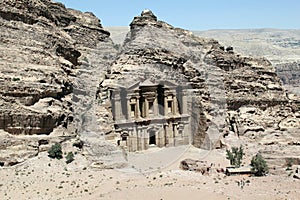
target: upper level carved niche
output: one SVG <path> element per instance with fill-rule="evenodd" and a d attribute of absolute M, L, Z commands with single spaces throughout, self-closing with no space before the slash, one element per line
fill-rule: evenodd
<path fill-rule="evenodd" d="M 127 88 L 121 88 L 113 92 L 112 97 L 112 107 L 114 119 L 116 122 L 127 121 L 133 121 L 138 120 L 155 118 L 161 116 L 169 117 L 181 115 L 187 113 L 186 108 L 186 96 L 184 93 L 185 88 L 177 85 L 171 81 L 167 81 L 153 82 L 148 79 L 142 82 L 138 82 L 132 85 Z"/>

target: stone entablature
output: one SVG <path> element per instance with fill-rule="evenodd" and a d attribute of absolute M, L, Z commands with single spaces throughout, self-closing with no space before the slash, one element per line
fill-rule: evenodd
<path fill-rule="evenodd" d="M 117 143 L 122 146 L 126 146 L 129 151 L 138 151 L 145 150 L 152 146 L 162 147 L 167 146 L 176 146 L 190 143 L 189 138 L 190 127 L 189 126 L 189 116 L 187 113 L 187 97 L 184 95 L 186 87 L 179 86 L 169 81 L 162 81 L 155 83 L 147 79 L 143 82 L 138 82 L 127 88 L 121 88 L 113 91 L 111 100 L 112 102 L 112 108 L 117 136 Z"/>

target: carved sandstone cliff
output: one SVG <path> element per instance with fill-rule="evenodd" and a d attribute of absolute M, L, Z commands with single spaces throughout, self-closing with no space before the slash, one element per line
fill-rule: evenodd
<path fill-rule="evenodd" d="M 235 146 L 242 144 L 246 144 L 251 141 L 253 147 L 249 152 L 257 153 L 257 151 L 265 152 L 271 146 L 257 145 L 262 144 L 267 140 L 271 141 L 276 140 L 275 132 L 281 132 L 284 136 L 286 143 L 292 144 L 292 140 L 299 141 L 294 132 L 300 128 L 299 117 L 299 98 L 287 93 L 283 87 L 281 81 L 277 75 L 274 68 L 267 59 L 245 57 L 235 54 L 232 47 L 224 47 L 214 40 L 197 37 L 187 31 L 173 27 L 165 22 L 158 21 L 156 16 L 150 11 L 146 10 L 132 21 L 130 31 L 127 35 L 121 50 L 105 79 L 100 82 L 100 98 L 107 99 L 108 91 L 115 88 L 129 86 L 135 82 L 148 79 L 153 80 L 169 80 L 179 83 L 188 83 L 190 87 L 189 94 L 188 110 L 191 117 L 191 142 L 195 147 L 214 148 L 222 145 Z M 108 100 L 102 101 L 107 104 Z M 286 158 L 281 157 L 281 161 Z M 251 135 L 255 136 L 254 140 Z"/>
<path fill-rule="evenodd" d="M 83 116 L 82 112 L 87 110 L 88 96 L 95 96 L 97 84 L 93 79 L 98 79 L 101 73 L 116 52 L 109 37 L 109 33 L 102 28 L 99 20 L 91 13 L 83 13 L 70 9 L 66 9 L 64 5 L 48 0 L 33 0 L 19 1 L 5 0 L 0 3 L 0 75 L 0 128 L 6 132 L 1 132 L 1 162 L 8 165 L 22 161 L 37 154 L 41 145 L 51 143 L 51 141 L 62 141 L 71 136 L 77 135 L 78 131 L 83 129 L 84 125 L 82 121 Z M 82 78 L 93 74 L 96 76 L 86 79 Z M 20 151 L 12 150 L 17 146 Z M 88 79 L 90 83 L 83 81 Z M 93 58 L 96 53 L 97 59 Z"/>

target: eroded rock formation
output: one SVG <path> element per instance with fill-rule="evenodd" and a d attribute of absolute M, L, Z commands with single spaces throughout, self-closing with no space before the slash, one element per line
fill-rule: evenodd
<path fill-rule="evenodd" d="M 300 95 L 299 87 L 300 79 L 300 62 L 295 62 L 291 63 L 286 63 L 276 64 L 276 72 L 281 79 L 285 87 L 291 92 L 295 94 Z"/>
<path fill-rule="evenodd" d="M 39 149 L 39 139 L 62 141 L 64 137 L 77 135 L 84 125 L 82 121 L 83 116 L 82 112 L 87 110 L 88 97 L 93 96 L 93 101 L 98 83 L 92 79 L 98 80 L 106 66 L 116 52 L 109 37 L 109 33 L 102 28 L 100 21 L 91 13 L 83 13 L 70 9 L 66 9 L 64 5 L 47 0 L 33 0 L 19 1 L 5 0 L 0 2 L 0 49 L 0 90 L 0 128 L 7 132 L 0 136 L 5 137 L 10 133 L 9 140 L 18 142 L 2 142 L 0 159 L 6 164 L 17 163 L 25 159 L 21 151 L 25 152 L 28 147 L 27 143 L 35 143 L 30 150 L 29 156 L 37 154 Z M 95 75 L 95 77 L 89 78 L 89 84 L 81 77 Z M 18 143 L 20 151 L 10 150 Z M 96 53 L 97 59 L 93 58 Z"/>

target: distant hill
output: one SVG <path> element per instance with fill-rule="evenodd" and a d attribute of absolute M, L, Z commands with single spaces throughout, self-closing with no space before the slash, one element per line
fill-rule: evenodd
<path fill-rule="evenodd" d="M 118 44 L 122 44 L 125 38 L 127 33 L 129 32 L 130 28 L 128 27 L 105 27 L 105 29 L 109 31 L 111 34 L 111 39 L 112 39 L 114 43 Z"/>
<path fill-rule="evenodd" d="M 247 55 L 252 56 L 265 57 L 271 61 L 274 64 L 290 62 L 300 62 L 300 30 L 294 30 L 272 29 L 238 29 L 236 30 L 219 30 L 197 31 L 193 31 L 194 34 L 199 36 L 212 38 L 216 39 L 221 43 L 226 46 L 233 46 L 236 52 Z"/>

